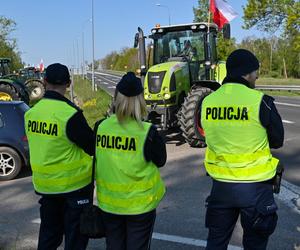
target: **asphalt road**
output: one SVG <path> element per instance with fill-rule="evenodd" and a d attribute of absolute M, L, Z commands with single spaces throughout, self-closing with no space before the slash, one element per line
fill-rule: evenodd
<path fill-rule="evenodd" d="M 209 193 L 211 182 L 210 178 L 206 176 L 202 165 L 205 149 L 190 148 L 182 139 L 178 131 L 171 131 L 166 135 L 167 141 L 168 160 L 166 166 L 160 169 L 162 177 L 167 187 L 167 193 L 157 210 L 157 216 L 151 249 L 158 250 L 190 250 L 203 249 L 206 243 L 207 231 L 204 225 L 205 211 L 205 200 Z M 21 176 L 15 180 L 0 183 L 0 250 L 19 250 L 36 249 L 39 225 L 39 214 L 38 197 L 34 192 L 31 181 L 30 170 L 22 172 Z M 295 249 L 300 250 L 300 210 L 293 206 L 293 192 L 299 198 L 297 186 L 290 186 L 285 182 L 284 192 L 276 198 L 279 208 L 279 219 L 277 229 L 270 239 L 268 250 L 284 250 Z M 287 104 L 300 105 L 300 99 L 288 98 L 276 98 L 279 110 L 285 122 L 286 136 L 285 148 L 273 152 L 280 157 L 286 166 L 285 179 L 299 185 L 300 178 L 297 167 L 299 160 L 298 152 L 299 138 L 297 131 L 299 131 L 299 123 L 298 106 L 288 106 Z M 234 250 L 242 249 L 242 229 L 238 223 L 233 234 L 229 249 Z M 105 249 L 104 240 L 91 240 L 87 249 Z M 103 81 L 117 81 L 120 77 L 105 76 L 105 80 L 100 78 L 99 84 Z M 115 84 L 111 82 L 110 84 L 103 84 L 113 93 Z"/>

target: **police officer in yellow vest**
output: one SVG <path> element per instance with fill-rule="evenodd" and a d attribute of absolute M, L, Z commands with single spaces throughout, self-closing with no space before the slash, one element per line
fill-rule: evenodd
<path fill-rule="evenodd" d="M 38 245 L 39 250 L 57 249 L 62 242 L 64 236 L 65 250 L 81 250 L 86 249 L 88 238 L 79 234 L 79 217 L 82 210 L 89 202 L 89 198 L 91 190 L 91 159 L 90 155 L 94 155 L 94 138 L 92 129 L 89 127 L 80 109 L 67 99 L 64 95 L 71 82 L 69 72 L 67 67 L 58 63 L 47 66 L 45 77 L 46 91 L 44 98 L 34 105 L 25 115 L 25 126 L 29 144 L 30 154 L 30 162 L 32 169 L 32 179 L 35 190 L 37 194 L 41 195 L 39 202 L 41 206 L 40 211 L 41 222 Z"/>
<path fill-rule="evenodd" d="M 98 126 L 96 138 L 96 173 L 98 206 L 102 210 L 103 218 L 106 230 L 106 241 L 107 249 L 118 250 L 145 250 L 150 249 L 151 237 L 156 215 L 156 208 L 165 194 L 165 188 L 159 172 L 158 167 L 162 167 L 166 161 L 166 149 L 164 141 L 158 133 L 155 127 L 149 123 L 142 121 L 143 116 L 146 115 L 146 105 L 143 96 L 143 88 L 140 79 L 135 76 L 133 72 L 128 72 L 120 81 L 117 85 L 115 97 L 115 114 L 107 119 L 102 120 Z"/>
<path fill-rule="evenodd" d="M 284 132 L 281 118 L 277 111 L 272 98 L 254 89 L 256 80 L 258 76 L 259 63 L 256 57 L 248 50 L 239 49 L 231 53 L 226 62 L 227 74 L 221 87 L 204 99 L 201 109 L 201 125 L 205 132 L 207 146 L 204 163 L 206 170 L 213 180 L 211 193 L 207 200 L 206 226 L 209 230 L 206 250 L 226 250 L 232 233 L 239 215 L 244 232 L 243 237 L 243 244 L 245 249 L 266 249 L 269 237 L 275 229 L 277 221 L 276 206 L 273 195 L 272 183 L 279 163 L 278 159 L 274 158 L 271 153 L 270 148 L 280 148 L 283 144 Z"/>

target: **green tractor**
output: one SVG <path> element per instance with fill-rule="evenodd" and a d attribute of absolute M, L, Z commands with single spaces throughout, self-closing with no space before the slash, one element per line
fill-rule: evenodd
<path fill-rule="evenodd" d="M 21 100 L 28 104 L 30 100 L 31 101 L 36 101 L 42 98 L 45 92 L 45 87 L 42 80 L 41 76 L 34 67 L 30 67 L 22 69 L 16 74 L 10 74 L 9 69 L 10 59 L 6 58 L 0 58 L 0 100 L 4 101 L 17 100 Z"/>
<path fill-rule="evenodd" d="M 6 101 L 19 100 L 23 101 L 28 104 L 29 104 L 29 95 L 24 84 L 16 79 L 16 76 L 13 74 L 9 74 L 9 69 L 10 59 L 6 58 L 0 58 L 0 101 Z"/>
<path fill-rule="evenodd" d="M 18 77 L 19 80 L 25 83 L 25 85 L 28 90 L 30 97 L 30 101 L 35 101 L 39 100 L 44 96 L 45 92 L 45 86 L 43 80 L 43 72 L 41 72 L 37 69 L 34 67 L 26 67 L 26 68 L 19 70 Z"/>
<path fill-rule="evenodd" d="M 134 47 L 139 47 L 139 54 L 141 78 L 144 85 L 144 97 L 147 103 L 148 115 L 148 120 L 158 125 L 164 130 L 179 126 L 187 143 L 193 147 L 205 147 L 204 131 L 198 126 L 199 114 L 199 105 L 206 96 L 220 87 L 220 85 L 226 74 L 225 62 L 217 61 L 217 55 L 216 40 L 218 28 L 215 24 L 199 23 L 190 24 L 166 26 L 153 28 L 149 37 L 152 41 L 151 46 L 148 47 L 148 62 L 146 65 L 146 52 L 145 37 L 142 29 L 138 27 L 138 32 L 135 36 L 135 42 Z M 230 38 L 230 27 L 226 26 L 223 30 L 223 34 L 225 38 Z M 150 64 L 150 59 L 152 59 L 152 66 L 146 66 Z"/>

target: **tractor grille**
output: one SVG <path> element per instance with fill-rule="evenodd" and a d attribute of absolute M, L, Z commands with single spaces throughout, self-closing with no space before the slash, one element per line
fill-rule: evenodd
<path fill-rule="evenodd" d="M 165 75 L 166 71 L 163 71 L 159 72 L 148 72 L 148 84 L 149 92 L 153 94 L 159 93 L 161 90 L 162 83 Z"/>

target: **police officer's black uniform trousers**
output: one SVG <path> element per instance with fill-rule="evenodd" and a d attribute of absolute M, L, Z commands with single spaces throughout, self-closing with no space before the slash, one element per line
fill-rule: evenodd
<path fill-rule="evenodd" d="M 270 181 L 257 183 L 226 183 L 213 180 L 213 187 L 210 195 L 207 199 L 206 226 L 209 230 L 206 250 L 226 250 L 239 215 L 241 219 L 241 224 L 244 230 L 243 239 L 243 245 L 245 250 L 265 250 L 266 248 L 269 236 L 274 232 L 277 221 L 276 206 L 273 195 L 273 190 Z"/>
<path fill-rule="evenodd" d="M 105 225 L 105 229 L 107 233 L 106 244 L 107 250 L 149 250 L 150 246 L 153 229 L 156 216 L 156 210 L 152 210 L 152 211 L 145 213 L 137 215 L 119 215 L 108 213 L 102 211 L 103 220 Z"/>
<path fill-rule="evenodd" d="M 79 227 L 79 219 L 83 208 L 90 202 L 89 200 L 91 189 L 91 185 L 76 191 L 65 194 L 51 195 L 43 195 L 39 201 L 41 205 L 40 210 L 40 215 L 41 221 L 38 246 L 38 250 L 54 250 L 59 247 L 63 240 L 63 235 L 64 237 L 65 250 L 82 250 L 86 249 L 88 242 L 88 238 L 80 234 Z"/>

